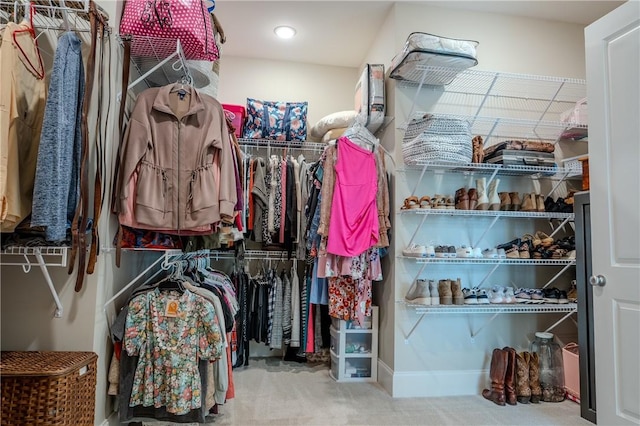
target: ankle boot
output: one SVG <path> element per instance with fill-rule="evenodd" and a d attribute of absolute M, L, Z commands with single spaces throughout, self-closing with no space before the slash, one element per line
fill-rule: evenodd
<path fill-rule="evenodd" d="M 469 206 L 469 210 L 475 210 L 477 206 L 478 196 L 477 192 L 475 188 L 470 188 L 468 191 Z"/>
<path fill-rule="evenodd" d="M 516 388 L 517 402 L 527 404 L 530 402 L 531 396 L 531 389 L 529 384 L 530 364 L 530 353 L 525 351 L 521 353 L 516 353 Z"/>
<path fill-rule="evenodd" d="M 512 405 L 516 405 L 517 403 L 515 383 L 516 385 L 516 353 L 515 349 L 510 347 L 506 347 L 502 350 L 507 353 L 507 365 L 505 377 L 505 399 L 507 404 Z"/>
<path fill-rule="evenodd" d="M 491 181 L 489 185 L 488 194 L 489 210 L 496 211 L 500 210 L 500 199 L 497 191 L 500 180 L 496 178 Z"/>
<path fill-rule="evenodd" d="M 455 305 L 463 305 L 464 303 L 464 296 L 462 292 L 461 281 L 458 277 L 456 281 L 452 280 L 450 280 L 451 284 L 451 288 L 453 303 Z"/>
<path fill-rule="evenodd" d="M 441 305 L 452 305 L 452 292 L 450 280 L 445 279 L 443 280 L 439 280 L 438 287 L 438 291 Z"/>
<path fill-rule="evenodd" d="M 532 198 L 532 196 L 535 197 L 535 194 L 531 194 L 527 193 L 523 195 L 523 197 L 522 202 L 520 210 L 522 211 L 529 212 L 535 211 L 537 210 L 535 198 Z"/>
<path fill-rule="evenodd" d="M 440 299 L 438 287 L 435 282 L 434 280 L 429 280 L 429 286 L 428 284 L 430 294 L 431 296 L 431 305 L 439 305 L 440 303 Z"/>
<path fill-rule="evenodd" d="M 537 211 L 540 212 L 545 212 L 545 199 L 543 195 L 539 194 L 537 194 L 536 197 L 536 203 Z"/>
<path fill-rule="evenodd" d="M 500 210 L 503 211 L 507 211 L 512 210 L 511 198 L 508 192 L 500 192 L 498 193 L 500 200 Z"/>
<path fill-rule="evenodd" d="M 469 210 L 469 198 L 465 187 L 458 189 L 455 194 L 455 209 L 468 210 Z"/>
<path fill-rule="evenodd" d="M 483 397 L 493 402 L 498 405 L 503 406 L 505 405 L 505 378 L 507 367 L 507 352 L 497 348 L 493 350 L 490 368 L 491 389 L 484 389 L 482 392 Z"/>
<path fill-rule="evenodd" d="M 531 390 L 531 403 L 539 403 L 542 397 L 542 391 L 539 379 L 539 358 L 538 353 L 532 352 L 530 357 L 529 374 L 529 382 Z"/>
<path fill-rule="evenodd" d="M 476 210 L 488 210 L 489 206 L 489 201 L 486 192 L 486 178 L 476 179 L 478 197 L 477 198 L 477 203 Z"/>
<path fill-rule="evenodd" d="M 510 192 L 509 194 L 511 201 L 511 206 L 513 211 L 518 211 L 520 210 L 521 202 L 518 192 Z"/>

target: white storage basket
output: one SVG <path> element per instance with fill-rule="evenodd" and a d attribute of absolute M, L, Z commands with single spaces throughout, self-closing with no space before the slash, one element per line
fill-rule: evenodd
<path fill-rule="evenodd" d="M 428 115 L 411 121 L 408 126 L 403 139 L 403 157 L 406 165 L 417 165 L 429 161 L 442 161 L 456 163 L 470 163 L 472 159 L 472 137 L 470 129 L 470 123 L 466 120 L 451 117 Z"/>

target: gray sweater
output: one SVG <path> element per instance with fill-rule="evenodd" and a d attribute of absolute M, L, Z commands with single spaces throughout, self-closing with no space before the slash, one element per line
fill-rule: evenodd
<path fill-rule="evenodd" d="M 81 41 L 74 32 L 67 32 L 59 38 L 51 74 L 38 154 L 34 187 L 31 226 L 46 226 L 46 239 L 50 241 L 60 241 L 65 239 L 67 230 L 74 215 L 79 193 L 79 181 L 81 154 L 81 117 L 85 83 L 81 47 Z"/>

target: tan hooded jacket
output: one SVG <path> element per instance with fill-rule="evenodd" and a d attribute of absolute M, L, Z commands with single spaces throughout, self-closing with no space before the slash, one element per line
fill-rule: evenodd
<path fill-rule="evenodd" d="M 233 161 L 230 142 L 222 106 L 217 100 L 190 87 L 174 84 L 158 88 L 147 89 L 139 95 L 131 115 L 121 151 L 120 168 L 116 184 L 119 196 L 116 210 L 121 214 L 126 207 L 125 198 L 135 195 L 130 193 L 128 183 L 133 173 L 138 173 L 133 214 L 137 222 L 154 228 L 175 229 L 188 229 L 217 222 L 223 219 L 231 221 L 237 199 Z"/>

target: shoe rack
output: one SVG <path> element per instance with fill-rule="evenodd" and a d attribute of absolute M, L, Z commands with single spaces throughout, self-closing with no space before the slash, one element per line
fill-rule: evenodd
<path fill-rule="evenodd" d="M 561 139 L 567 125 L 560 120 L 561 113 L 575 106 L 576 102 L 586 96 L 586 84 L 584 80 L 473 70 L 457 70 L 426 66 L 420 83 L 397 83 L 414 87 L 416 91 L 406 122 L 397 129 L 404 130 L 411 119 L 428 113 L 467 120 L 471 125 L 471 134 L 483 136 L 486 147 L 505 140 L 532 140 L 555 143 Z M 543 167 L 531 165 L 509 165 L 482 163 L 457 164 L 434 161 L 429 161 L 414 165 L 405 165 L 396 171 L 403 176 L 412 192 L 406 196 L 419 196 L 441 192 L 429 188 L 452 178 L 470 183 L 477 178 L 487 178 L 486 189 L 493 180 L 501 177 L 527 185 L 540 186 L 541 181 L 549 189 L 545 197 L 553 194 L 560 185 L 576 177 L 572 169 L 560 167 Z M 433 219 L 460 222 L 460 228 L 473 227 L 483 229 L 469 244 L 473 247 L 487 247 L 493 230 L 510 225 L 506 221 L 527 220 L 540 224 L 546 222 L 551 226 L 551 238 L 561 231 L 573 230 L 574 213 L 407 208 L 397 210 L 396 217 L 401 227 L 416 226 L 409 240 L 400 244 L 406 247 L 419 241 L 428 233 L 431 238 L 438 237 L 438 225 L 431 226 L 426 233 L 423 226 Z M 412 328 L 404 335 L 406 343 L 425 316 L 447 314 L 490 314 L 482 325 L 470 329 L 471 338 L 475 337 L 500 314 L 555 314 L 561 317 L 545 331 L 551 330 L 577 312 L 577 303 L 522 305 L 514 304 L 478 305 L 412 305 L 403 299 L 396 302 L 414 310 L 418 316 Z M 488 272 L 473 286 L 481 288 L 500 267 L 555 268 L 544 275 L 553 275 L 543 283 L 537 281 L 536 288 L 546 289 L 576 264 L 576 259 L 450 258 L 416 258 L 399 255 L 400 261 L 420 264 L 419 271 L 411 282 L 421 277 L 427 266 L 434 264 L 450 265 L 452 272 L 462 267 L 475 268 L 479 265 L 490 265 Z M 418 104 L 425 99 L 420 95 L 420 91 L 437 94 L 437 100 L 428 111 L 418 111 Z M 446 86 L 431 83 L 442 81 L 452 81 Z"/>

